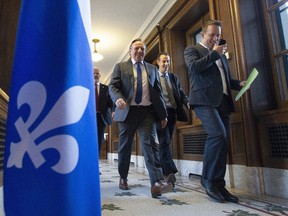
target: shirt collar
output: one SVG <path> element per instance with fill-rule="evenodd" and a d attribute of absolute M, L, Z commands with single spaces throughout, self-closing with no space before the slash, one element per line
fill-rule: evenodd
<path fill-rule="evenodd" d="M 163 76 L 164 77 L 168 77 L 168 72 L 166 71 L 163 73 L 158 70 L 159 76 L 162 77 Z"/>
<path fill-rule="evenodd" d="M 133 59 L 131 59 L 133 65 L 135 65 L 137 62 Z M 143 64 L 144 64 L 142 60 L 140 63 Z"/>
<path fill-rule="evenodd" d="M 207 49 L 210 50 L 207 46 L 200 42 L 198 43 Z"/>

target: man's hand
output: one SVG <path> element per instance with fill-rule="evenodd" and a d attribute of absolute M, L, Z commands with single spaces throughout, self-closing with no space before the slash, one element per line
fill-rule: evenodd
<path fill-rule="evenodd" d="M 217 51 L 219 55 L 221 55 L 225 54 L 225 53 L 227 49 L 227 44 L 223 44 L 225 45 L 214 45 L 213 50 Z"/>
<path fill-rule="evenodd" d="M 163 128 L 167 125 L 168 119 L 166 118 L 162 120 L 161 121 L 161 128 Z"/>
<path fill-rule="evenodd" d="M 239 85 L 242 87 L 246 85 L 246 81 L 241 81 Z"/>
<path fill-rule="evenodd" d="M 121 110 L 123 110 L 125 108 L 126 104 L 126 102 L 121 98 L 119 98 L 115 103 L 116 106 Z"/>

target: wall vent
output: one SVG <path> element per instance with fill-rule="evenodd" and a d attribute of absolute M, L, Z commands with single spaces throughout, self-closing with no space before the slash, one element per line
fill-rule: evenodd
<path fill-rule="evenodd" d="M 288 159 L 288 125 L 286 124 L 276 124 L 278 125 L 274 125 L 268 126 L 268 136 L 270 140 L 271 156 L 274 158 L 284 159 Z"/>
<path fill-rule="evenodd" d="M 184 154 L 194 154 L 203 155 L 204 153 L 204 147 L 207 136 L 207 134 L 205 133 L 199 133 L 195 134 L 184 134 L 183 137 L 183 148 Z"/>

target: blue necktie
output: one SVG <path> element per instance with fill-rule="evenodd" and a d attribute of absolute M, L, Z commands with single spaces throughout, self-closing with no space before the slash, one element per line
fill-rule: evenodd
<path fill-rule="evenodd" d="M 137 69 L 137 82 L 136 93 L 135 100 L 136 104 L 140 104 L 142 100 L 142 74 L 141 65 L 140 67 L 141 63 L 139 62 L 136 63 Z"/>

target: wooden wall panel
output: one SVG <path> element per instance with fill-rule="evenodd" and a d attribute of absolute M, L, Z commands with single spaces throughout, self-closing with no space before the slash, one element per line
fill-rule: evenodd
<path fill-rule="evenodd" d="M 261 63 L 261 52 L 255 48 L 261 44 L 261 37 L 254 41 L 257 45 L 245 47 L 247 40 L 251 40 L 251 35 L 254 36 L 259 34 L 257 27 L 249 32 L 245 29 L 247 24 L 243 25 L 249 18 L 249 24 L 258 25 L 263 22 L 262 18 L 257 16 L 257 13 L 250 12 L 256 9 L 255 1 L 222 0 L 224 1 L 213 1 L 219 3 L 217 7 L 217 17 L 223 21 L 223 35 L 230 43 L 228 50 L 233 58 L 229 62 L 231 70 L 232 76 L 241 80 L 246 80 L 250 72 L 249 69 L 252 66 L 250 61 L 247 58 L 247 53 L 253 52 L 253 54 L 257 57 Z M 255 125 L 255 117 L 253 113 L 253 106 L 250 92 L 248 90 L 236 104 L 236 111 L 240 113 L 241 117 L 240 121 L 242 125 L 246 154 L 247 165 L 252 166 L 261 166 L 261 156 L 258 151 L 257 132 Z M 248 7 L 250 10 L 249 15 L 246 15 Z M 263 85 L 259 88 L 265 88 L 265 84 Z M 261 96 L 261 92 L 259 92 L 260 98 Z M 225 8 L 228 8 L 228 12 Z M 232 140 L 235 140 L 232 136 Z M 243 155 L 243 160 L 245 159 Z"/>
<path fill-rule="evenodd" d="M 243 32 L 243 45 L 245 48 L 245 62 L 247 66 L 246 69 L 246 74 L 249 75 L 254 67 L 258 69 L 259 75 L 251 87 L 249 94 L 251 94 L 251 101 L 254 112 L 259 112 L 275 108 L 276 101 L 271 94 L 273 94 L 273 87 L 273 77 L 271 71 L 271 66 L 269 63 L 269 54 L 266 50 L 267 44 L 267 36 L 263 23 L 264 22 L 263 15 L 261 11 L 261 1 L 257 1 L 238 1 L 239 7 L 240 8 L 241 24 L 242 29 L 246 29 Z"/>
<path fill-rule="evenodd" d="M 283 108 L 283 109 L 272 111 L 263 112 L 263 113 L 257 116 L 257 125 L 259 137 L 259 149 L 258 149 L 262 154 L 263 162 L 263 166 L 266 167 L 285 169 L 288 169 L 288 108 Z"/>
<path fill-rule="evenodd" d="M 232 124 L 231 125 L 230 136 L 229 151 L 228 158 L 229 164 L 236 164 L 245 165 L 247 164 L 246 157 L 246 145 L 244 137 L 244 133 L 243 128 L 241 123 L 234 123 Z"/>
<path fill-rule="evenodd" d="M 20 8 L 21 0 L 0 0 L 0 51 L 1 55 L 0 62 L 0 78 L 1 76 L 0 88 L 7 94 L 9 94 L 11 75 L 14 55 L 14 51 L 16 38 L 16 32 L 18 23 L 18 19 Z"/>
<path fill-rule="evenodd" d="M 229 64 L 231 72 L 233 78 L 243 80 L 247 79 L 253 67 L 256 67 L 261 73 L 251 88 L 239 101 L 235 102 L 236 112 L 231 115 L 231 129 L 228 162 L 232 164 L 261 167 L 261 166 L 277 168 L 288 168 L 288 163 L 287 158 L 281 158 L 281 154 L 277 155 L 273 149 L 278 147 L 273 146 L 271 135 L 274 127 L 278 128 L 286 128 L 288 116 L 287 117 L 288 110 L 275 110 L 275 96 L 273 80 L 273 76 L 271 72 L 271 63 L 269 57 L 269 51 L 266 45 L 267 41 L 263 24 L 265 21 L 261 12 L 264 1 L 254 0 L 192 0 L 190 1 L 182 1 L 176 4 L 171 9 L 145 40 L 149 48 L 147 55 L 148 60 L 155 63 L 157 52 L 162 51 L 168 51 L 172 58 L 171 70 L 179 77 L 182 86 L 189 94 L 189 83 L 187 77 L 187 70 L 184 63 L 183 52 L 186 46 L 190 44 L 188 35 L 191 34 L 191 29 L 195 28 L 199 28 L 199 24 L 208 17 L 222 20 L 223 25 L 222 32 L 222 36 L 227 40 L 229 57 Z M 201 122 L 191 120 L 196 118 L 192 116 L 193 112 L 188 112 L 189 118 L 189 123 L 177 123 L 173 139 L 172 147 L 174 158 L 179 159 L 202 161 L 204 155 L 192 148 L 197 148 L 203 146 L 203 140 L 205 136 Z M 285 144 L 280 143 L 279 148 L 285 148 Z M 135 148 L 134 153 L 139 154 L 139 149 Z M 112 136 L 111 140 L 115 142 L 117 138 Z M 277 135 L 281 137 L 281 132 L 276 131 Z M 113 152 L 118 148 L 112 146 Z M 234 98 L 238 92 L 233 92 Z M 112 130 L 113 134 L 117 130 Z"/>
<path fill-rule="evenodd" d="M 5 141 L 6 133 L 6 124 L 7 120 L 8 104 L 9 98 L 7 94 L 0 88 L 0 186 L 4 185 L 3 184 L 3 178 L 4 160 Z"/>

